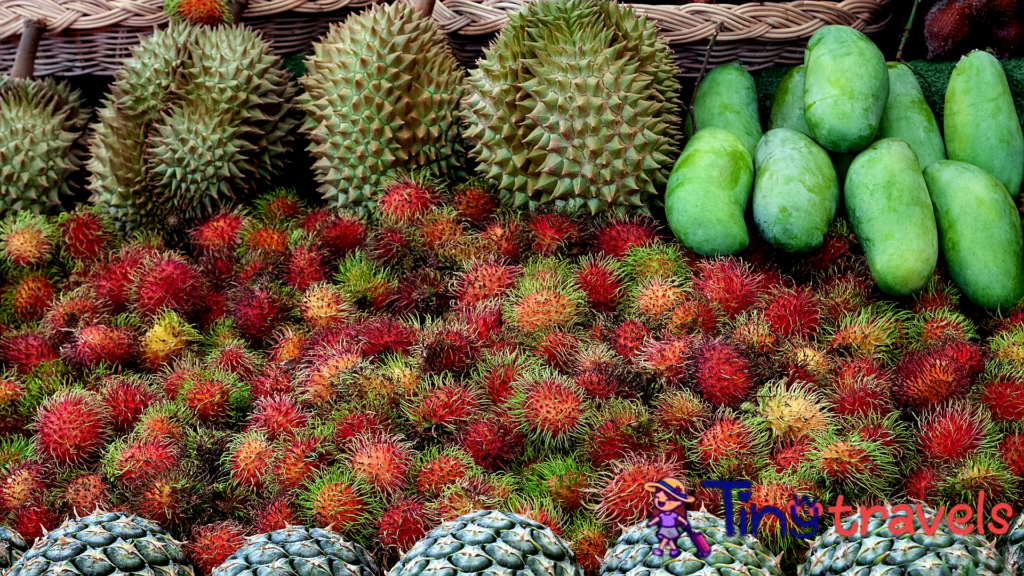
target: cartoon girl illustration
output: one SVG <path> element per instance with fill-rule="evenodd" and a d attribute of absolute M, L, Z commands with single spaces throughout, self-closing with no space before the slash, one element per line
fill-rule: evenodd
<path fill-rule="evenodd" d="M 654 494 L 655 517 L 648 522 L 649 527 L 657 526 L 658 530 L 656 534 L 660 541 L 659 546 L 652 551 L 657 556 L 663 556 L 665 549 L 669 550 L 670 556 L 674 558 L 680 556 L 680 551 L 676 544 L 676 540 L 680 535 L 680 529 L 686 532 L 696 547 L 698 556 L 704 558 L 710 554 L 710 547 L 703 535 L 695 532 L 688 521 L 686 505 L 695 503 L 694 498 L 686 494 L 684 484 L 673 478 L 664 478 L 656 482 L 649 482 L 644 485 L 645 490 Z"/>

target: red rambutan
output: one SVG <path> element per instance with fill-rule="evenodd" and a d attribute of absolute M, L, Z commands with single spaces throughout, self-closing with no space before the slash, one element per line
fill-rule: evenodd
<path fill-rule="evenodd" d="M 583 390 L 587 397 L 596 400 L 607 400 L 614 397 L 626 395 L 623 371 L 614 366 L 599 366 L 592 368 L 579 370 L 573 374 L 572 378 L 574 383 Z"/>
<path fill-rule="evenodd" d="M 990 447 L 993 440 L 990 428 L 989 416 L 983 409 L 967 404 L 946 405 L 927 414 L 919 421 L 919 449 L 928 461 L 938 464 L 947 464 L 961 462 Z"/>
<path fill-rule="evenodd" d="M 1006 435 L 1000 442 L 999 449 L 1003 460 L 1013 475 L 1019 477 L 1024 477 L 1024 433 L 1015 432 Z"/>
<path fill-rule="evenodd" d="M 434 449 L 421 454 L 417 463 L 414 485 L 417 491 L 424 496 L 431 498 L 439 496 L 446 487 L 453 484 L 473 471 L 475 466 L 471 456 L 466 452 L 458 448 L 449 448 L 442 450 Z"/>
<path fill-rule="evenodd" d="M 918 468 L 907 475 L 904 485 L 904 489 L 910 499 L 928 504 L 934 502 L 936 496 L 938 491 L 939 475 L 935 469 L 930 467 L 925 466 Z"/>
<path fill-rule="evenodd" d="M 32 462 L 20 462 L 12 465 L 8 472 L 0 476 L 0 512 L 6 513 L 20 510 L 41 499 L 49 486 L 49 480 L 46 469 L 42 465 Z"/>
<path fill-rule="evenodd" d="M 73 514 L 84 515 L 97 510 L 111 510 L 109 485 L 100 474 L 92 473 L 84 473 L 69 481 L 63 491 L 61 498 Z"/>
<path fill-rule="evenodd" d="M 682 385 L 689 368 L 691 353 L 696 346 L 696 342 L 690 338 L 671 338 L 659 341 L 649 340 L 638 356 L 638 364 L 646 370 L 659 378 L 668 386 L 675 387 Z"/>
<path fill-rule="evenodd" d="M 695 372 L 694 377 L 696 387 L 703 397 L 714 405 L 722 407 L 738 407 L 751 392 L 754 384 L 748 361 L 734 345 L 722 340 L 714 340 L 705 344 L 695 352 L 694 361 Z"/>
<path fill-rule="evenodd" d="M 109 476 L 128 486 L 139 486 L 175 469 L 180 464 L 180 457 L 175 447 L 168 438 L 144 439 L 132 439 L 122 443 L 115 444 L 106 461 L 106 471 Z"/>
<path fill-rule="evenodd" d="M 621 356 L 629 360 L 640 353 L 647 340 L 651 335 L 651 330 L 644 324 L 637 320 L 626 320 L 617 327 L 612 333 L 610 337 L 610 344 L 615 351 Z"/>
<path fill-rule="evenodd" d="M 520 454 L 525 440 L 508 413 L 502 413 L 470 421 L 461 428 L 458 440 L 459 446 L 470 455 L 475 464 L 488 471 L 498 471 L 507 469 L 515 457 Z"/>
<path fill-rule="evenodd" d="M 285 490 L 295 490 L 299 488 L 317 473 L 324 469 L 331 461 L 327 440 L 317 436 L 296 436 L 287 440 L 281 448 L 277 455 L 273 470 L 274 476 L 279 487 Z"/>
<path fill-rule="evenodd" d="M 58 351 L 51 346 L 43 336 L 34 332 L 22 332 L 5 333 L 0 340 L 0 358 L 6 365 L 15 369 L 21 374 L 28 374 L 32 369 L 40 364 L 57 360 L 60 358 Z"/>
<path fill-rule="evenodd" d="M 471 369 L 478 358 L 480 353 L 479 343 L 466 330 L 455 327 L 446 327 L 442 326 L 435 329 L 429 329 L 424 332 L 421 344 L 424 367 L 428 374 L 438 374 L 449 373 L 455 376 L 461 376 Z"/>
<path fill-rule="evenodd" d="M 181 256 L 171 253 L 165 253 L 150 260 L 141 270 L 135 280 L 133 288 L 136 308 L 142 315 L 155 316 L 166 308 L 173 311 L 183 318 L 187 318 L 199 309 L 204 292 L 202 278 L 198 270 Z"/>
<path fill-rule="evenodd" d="M 581 341 L 575 335 L 560 331 L 555 331 L 544 336 L 536 345 L 535 352 L 544 362 L 548 366 L 562 372 L 570 372 L 574 353 L 579 348 Z"/>
<path fill-rule="evenodd" d="M 418 499 L 400 494 L 390 502 L 384 510 L 378 522 L 377 529 L 377 540 L 382 546 L 395 549 L 401 553 L 405 552 L 426 536 L 427 532 L 433 527 L 433 520 L 426 506 Z"/>
<path fill-rule="evenodd" d="M 648 218 L 616 218 L 598 227 L 595 232 L 593 244 L 598 253 L 615 258 L 623 258 L 630 249 L 639 246 L 648 246 L 659 242 L 660 240 L 656 224 Z"/>
<path fill-rule="evenodd" d="M 458 278 L 456 286 L 456 296 L 461 304 L 470 306 L 493 299 L 501 299 L 515 284 L 517 278 L 522 271 L 519 267 L 507 265 L 495 260 L 474 262 Z"/>
<path fill-rule="evenodd" d="M 330 526 L 341 535 L 351 537 L 363 533 L 376 515 L 378 503 L 371 495 L 371 489 L 352 475 L 352 473 L 336 467 L 320 476 L 305 489 L 302 495 L 302 504 L 311 520 L 320 526 Z"/>
<path fill-rule="evenodd" d="M 698 438 L 696 447 L 698 459 L 702 465 L 713 468 L 729 467 L 736 463 L 743 464 L 757 457 L 760 451 L 762 442 L 750 424 L 734 416 L 726 414 L 720 414 L 707 425 Z"/>
<path fill-rule="evenodd" d="M 610 258 L 584 258 L 576 271 L 576 280 L 582 291 L 586 294 L 588 305 L 598 313 L 613 313 L 619 306 L 623 298 L 625 287 L 618 269 Z"/>
<path fill-rule="evenodd" d="M 1007 423 L 1024 422 L 1024 378 L 1015 372 L 1008 373 L 996 373 L 982 385 L 980 397 L 981 402 L 990 412 L 994 421 Z"/>
<path fill-rule="evenodd" d="M 146 410 L 155 400 L 157 396 L 152 387 L 149 383 L 138 378 L 115 376 L 105 379 L 101 393 L 102 397 L 110 415 L 112 427 L 117 433 L 124 434 L 130 432 L 138 422 Z"/>
<path fill-rule="evenodd" d="M 32 542 L 42 537 L 49 532 L 58 528 L 62 521 L 62 517 L 41 501 L 37 501 L 15 512 L 10 522 L 10 527 L 23 537 L 28 542 Z"/>
<path fill-rule="evenodd" d="M 582 240 L 582 234 L 578 223 L 565 214 L 554 212 L 536 214 L 530 221 L 528 226 L 533 240 L 532 245 L 533 252 L 542 256 L 551 256 L 571 250 Z"/>
<path fill-rule="evenodd" d="M 38 410 L 34 426 L 36 433 L 36 444 L 40 453 L 62 465 L 79 465 L 90 461 L 99 455 L 109 434 L 110 425 L 109 414 L 102 400 L 93 392 L 72 389 L 59 392 L 47 400 Z"/>
<path fill-rule="evenodd" d="M 246 531 L 238 522 L 230 521 L 223 521 L 215 523 L 193 527 L 191 540 L 186 544 L 186 548 L 195 565 L 203 575 L 208 576 L 230 556 L 245 544 Z"/>
<path fill-rule="evenodd" d="M 250 255 L 266 258 L 275 262 L 286 255 L 288 247 L 289 236 L 287 230 L 268 225 L 266 226 L 257 226 L 244 231 L 244 246 Z"/>
<path fill-rule="evenodd" d="M 132 300 L 132 289 L 136 278 L 149 257 L 155 256 L 157 252 L 151 247 L 143 245 L 135 245 L 122 250 L 108 259 L 92 266 L 86 282 L 92 292 L 100 302 L 104 303 L 111 314 L 119 314 L 125 311 Z"/>
<path fill-rule="evenodd" d="M 248 429 L 263 432 L 272 441 L 289 436 L 306 425 L 309 417 L 308 413 L 299 406 L 291 396 L 282 395 L 264 397 L 257 401 L 253 412 L 250 417 Z"/>
<path fill-rule="evenodd" d="M 966 366 L 941 349 L 908 354 L 898 365 L 896 371 L 897 376 L 895 394 L 901 403 L 911 410 L 919 411 L 933 408 L 963 395 L 970 385 L 970 378 Z"/>
<path fill-rule="evenodd" d="M 478 416 L 481 410 L 482 400 L 480 391 L 468 385 L 451 381 L 441 381 L 415 394 L 404 406 L 410 422 L 415 428 L 429 433 L 444 430 L 453 430 Z"/>
<path fill-rule="evenodd" d="M 600 481 L 595 482 L 597 502 L 595 510 L 598 517 L 607 522 L 619 525 L 631 524 L 645 518 L 650 505 L 650 494 L 643 486 L 654 478 L 682 478 L 684 469 L 677 461 L 662 456 L 642 455 L 633 455 L 623 460 L 612 462 L 610 471 Z"/>
<path fill-rule="evenodd" d="M 300 525 L 299 521 L 287 495 L 281 494 L 256 507 L 251 510 L 255 531 L 262 534 L 284 529 L 290 526 Z"/>
<path fill-rule="evenodd" d="M 358 217 L 346 214 L 338 214 L 324 221 L 318 228 L 318 235 L 320 239 L 320 245 L 331 260 L 339 260 L 362 247 L 366 242 L 368 235 L 368 230 L 365 222 Z"/>
<path fill-rule="evenodd" d="M 58 231 L 64 255 L 70 259 L 80 262 L 92 262 L 97 260 L 109 250 L 115 236 L 112 225 L 97 211 L 85 208 L 61 216 L 58 220 Z"/>
<path fill-rule="evenodd" d="M 693 288 L 706 299 L 709 304 L 719 309 L 728 317 L 735 317 L 754 305 L 760 297 L 764 287 L 764 277 L 734 258 L 727 258 L 719 260 L 708 260 L 700 263 L 694 277 Z"/>
<path fill-rule="evenodd" d="M 77 330 L 70 342 L 62 351 L 69 362 L 86 369 L 95 369 L 101 366 L 106 366 L 116 368 L 123 368 L 133 362 L 138 352 L 135 334 L 127 327 L 113 327 L 101 325 L 92 325 Z"/>
<path fill-rule="evenodd" d="M 690 334 L 714 335 L 718 327 L 718 318 L 713 308 L 704 299 L 699 298 L 688 298 L 679 303 L 673 310 L 668 313 L 667 322 L 667 329 L 673 336 L 679 336 Z"/>
<path fill-rule="evenodd" d="M 656 401 L 653 416 L 661 431 L 680 436 L 690 436 L 700 429 L 710 417 L 711 412 L 709 406 L 701 399 L 690 391 L 685 389 L 675 389 L 664 392 Z"/>
<path fill-rule="evenodd" d="M 474 225 L 482 225 L 493 216 L 499 205 L 497 195 L 489 189 L 481 181 L 471 181 L 471 182 L 458 186 L 452 190 L 452 205 L 460 217 Z"/>
<path fill-rule="evenodd" d="M 232 212 L 223 212 L 210 218 L 190 231 L 191 242 L 197 253 L 204 254 L 230 252 L 234 252 L 241 243 L 241 232 L 247 220 L 242 215 Z"/>
<path fill-rule="evenodd" d="M 231 312 L 235 327 L 242 336 L 254 343 L 263 343 L 270 337 L 281 321 L 286 312 L 284 300 L 274 291 L 265 287 L 255 286 L 241 287 L 235 297 Z"/>
<path fill-rule="evenodd" d="M 412 257 L 417 247 L 417 240 L 409 230 L 396 226 L 385 226 L 375 230 L 369 241 L 367 250 L 374 261 L 385 266 L 396 266 Z"/>
<path fill-rule="evenodd" d="M 328 280 L 328 270 L 325 262 L 326 256 L 319 248 L 311 246 L 301 245 L 292 249 L 289 254 L 285 276 L 285 282 L 300 292 L 305 292 L 310 286 Z"/>
<path fill-rule="evenodd" d="M 417 335 L 415 329 L 402 321 L 387 317 L 376 317 L 361 325 L 359 329 L 359 337 L 361 341 L 361 352 L 366 357 L 380 356 L 387 353 L 404 354 L 414 345 Z"/>
<path fill-rule="evenodd" d="M 804 339 L 811 338 L 817 333 L 821 319 L 821 312 L 815 296 L 812 291 L 805 288 L 798 288 L 791 290 L 782 290 L 771 296 L 764 310 L 764 318 L 775 333 L 787 338 Z"/>
<path fill-rule="evenodd" d="M 623 459 L 631 454 L 648 452 L 652 449 L 653 439 L 643 426 L 642 421 L 646 416 L 641 406 L 624 403 L 606 404 L 593 418 L 584 441 L 584 452 L 595 465 L 603 467 L 614 461 Z"/>
<path fill-rule="evenodd" d="M 42 325 L 49 340 L 54 343 L 60 345 L 66 344 L 71 338 L 73 332 L 85 326 L 97 323 L 103 314 L 100 304 L 94 300 L 81 295 L 72 294 L 59 299 L 48 309 L 43 318 Z"/>
<path fill-rule="evenodd" d="M 275 457 L 274 451 L 266 437 L 262 434 L 257 432 L 249 432 L 236 437 L 229 447 L 226 459 L 229 465 L 231 478 L 238 485 L 258 491 L 262 491 L 267 485 Z"/>
<path fill-rule="evenodd" d="M 524 225 L 516 219 L 510 218 L 492 220 L 480 234 L 480 238 L 485 247 L 494 255 L 505 259 L 510 262 L 518 262 L 526 249 L 527 231 Z"/>
<path fill-rule="evenodd" d="M 403 225 L 411 224 L 421 218 L 432 208 L 441 202 L 441 196 L 437 189 L 436 183 L 425 173 L 401 176 L 385 184 L 378 197 L 375 209 L 382 218 Z"/>
<path fill-rule="evenodd" d="M 173 21 L 180 21 L 207 26 L 213 26 L 229 21 L 230 13 L 228 9 L 228 3 L 223 0 L 175 0 L 165 4 L 165 12 Z"/>

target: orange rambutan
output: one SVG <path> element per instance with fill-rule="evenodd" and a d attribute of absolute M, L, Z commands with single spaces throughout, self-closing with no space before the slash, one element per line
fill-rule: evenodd
<path fill-rule="evenodd" d="M 207 26 L 212 26 L 230 21 L 230 13 L 228 9 L 228 3 L 224 0 L 165 0 L 164 11 L 172 21 L 185 22 Z"/>
<path fill-rule="evenodd" d="M 171 440 L 167 438 L 140 439 L 130 438 L 113 444 L 106 457 L 104 469 L 108 476 L 127 486 L 136 487 L 174 470 L 180 464 L 180 455 Z"/>
<path fill-rule="evenodd" d="M 341 468 L 334 468 L 320 475 L 306 486 L 300 496 L 300 501 L 307 517 L 318 525 L 325 526 L 332 526 L 334 530 L 345 537 L 358 539 L 371 528 L 378 515 L 379 502 L 374 498 L 371 488 L 355 477 L 352 473 Z"/>
<path fill-rule="evenodd" d="M 10 287 L 5 295 L 5 299 L 9 302 L 10 309 L 16 318 L 24 322 L 33 322 L 43 318 L 55 296 L 56 288 L 54 282 L 46 273 L 33 272 L 27 274 L 18 280 Z"/>
<path fill-rule="evenodd" d="M 87 472 L 74 478 L 67 483 L 61 495 L 62 502 L 75 514 L 83 515 L 96 510 L 111 510 L 110 486 L 100 474 Z"/>
<path fill-rule="evenodd" d="M 225 461 L 228 465 L 232 481 L 240 486 L 260 492 L 267 487 L 275 458 L 275 452 L 266 436 L 260 432 L 248 432 L 240 435 L 233 440 L 225 456 Z"/>
<path fill-rule="evenodd" d="M 44 493 L 49 487 L 49 476 L 45 467 L 35 462 L 21 462 L 13 464 L 7 472 L 0 477 L 0 512 L 4 513 L 18 511 L 43 498 Z"/>
<path fill-rule="evenodd" d="M 189 232 L 190 240 L 197 253 L 208 254 L 234 252 L 241 243 L 241 232 L 246 223 L 246 218 L 235 212 L 223 212 L 208 219 L 194 228 Z"/>
<path fill-rule="evenodd" d="M 528 225 L 532 239 L 532 251 L 542 256 L 552 256 L 572 251 L 582 241 L 582 232 L 578 223 L 567 215 L 557 212 L 544 212 L 533 215 Z"/>
<path fill-rule="evenodd" d="M 492 259 L 492 260 L 472 262 L 456 281 L 456 296 L 461 304 L 469 306 L 491 300 L 499 300 L 511 290 L 521 272 L 519 267 L 507 265 Z"/>
<path fill-rule="evenodd" d="M 661 394 L 654 403 L 655 408 L 652 416 L 662 432 L 678 436 L 691 436 L 701 429 L 711 416 L 711 410 L 708 404 L 688 389 L 671 389 Z"/>
<path fill-rule="evenodd" d="M 355 306 L 350 303 L 345 296 L 332 285 L 326 282 L 311 285 L 303 295 L 299 303 L 299 309 L 305 323 L 314 330 L 339 324 L 352 316 L 356 311 Z"/>
<path fill-rule="evenodd" d="M 493 216 L 499 205 L 497 196 L 483 181 L 473 180 L 467 183 L 457 186 L 452 191 L 452 205 L 459 217 L 476 226 L 482 225 Z"/>
<path fill-rule="evenodd" d="M 305 426 L 310 416 L 290 395 L 278 395 L 274 396 L 266 396 L 258 400 L 249 419 L 248 430 L 263 432 L 272 441 L 289 436 Z"/>
<path fill-rule="evenodd" d="M 304 434 L 298 434 L 285 440 L 278 450 L 272 472 L 278 486 L 285 490 L 295 490 L 299 488 L 316 474 L 327 467 L 332 459 L 328 440 L 320 436 Z"/>
<path fill-rule="evenodd" d="M 412 464 L 413 456 L 411 445 L 401 437 L 377 433 L 371 433 L 354 438 L 350 444 L 347 462 L 354 475 L 376 490 L 389 494 L 399 492 L 407 486 L 409 473 Z"/>
<path fill-rule="evenodd" d="M 13 267 L 35 267 L 43 265 L 50 259 L 54 244 L 53 231 L 46 217 L 28 212 L 20 212 L 16 215 L 10 216 L 0 229 L 0 252 L 5 260 Z"/>
<path fill-rule="evenodd" d="M 421 390 L 404 401 L 403 407 L 410 422 L 415 428 L 426 433 L 435 433 L 446 430 L 453 431 L 463 424 L 479 416 L 483 400 L 481 393 L 474 387 L 451 380 L 440 380 Z"/>
<path fill-rule="evenodd" d="M 724 470 L 732 472 L 745 469 L 752 465 L 757 466 L 756 462 L 763 454 L 764 442 L 757 431 L 747 421 L 728 413 L 720 413 L 708 422 L 698 438 L 696 446 L 697 459 L 703 466 L 716 470 Z"/>
<path fill-rule="evenodd" d="M 931 350 L 909 354 L 899 364 L 896 369 L 896 380 L 895 395 L 902 404 L 911 410 L 918 411 L 934 408 L 966 393 L 971 382 L 967 367 L 951 355 L 941 350 Z"/>
<path fill-rule="evenodd" d="M 714 309 L 702 297 L 688 297 L 683 300 L 672 310 L 667 313 L 666 327 L 670 334 L 678 337 L 689 334 L 694 335 L 700 334 L 710 336 L 714 335 L 717 330 L 719 321 Z"/>
<path fill-rule="evenodd" d="M 270 225 L 257 226 L 244 230 L 242 234 L 243 248 L 249 255 L 264 258 L 276 262 L 287 254 L 289 238 L 287 230 Z"/>
<path fill-rule="evenodd" d="M 512 402 L 513 412 L 521 431 L 535 441 L 543 445 L 567 446 L 582 430 L 589 408 L 589 404 L 582 390 L 569 380 L 551 374 L 543 377 L 534 377 L 522 382 L 515 398 Z"/>
<path fill-rule="evenodd" d="M 438 448 L 434 447 L 419 455 L 415 467 L 415 475 L 414 485 L 418 493 L 430 498 L 438 497 L 447 486 L 451 485 L 474 471 L 475 465 L 470 455 L 465 451 L 456 447 Z"/>

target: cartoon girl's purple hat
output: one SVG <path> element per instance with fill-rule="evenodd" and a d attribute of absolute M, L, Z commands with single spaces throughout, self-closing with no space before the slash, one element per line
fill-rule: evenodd
<path fill-rule="evenodd" d="M 644 484 L 645 491 L 652 492 L 663 491 L 670 495 L 674 496 L 679 501 L 689 504 L 695 502 L 694 498 L 687 495 L 685 491 L 685 485 L 681 482 L 673 478 L 664 478 L 656 482 L 649 482 Z"/>

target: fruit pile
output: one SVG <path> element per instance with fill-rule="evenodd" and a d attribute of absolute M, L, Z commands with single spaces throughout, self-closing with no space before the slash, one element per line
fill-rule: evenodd
<path fill-rule="evenodd" d="M 175 251 L 148 235 L 121 242 L 104 215 L 85 207 L 55 219 L 22 213 L 2 227 L 2 253 L 6 266 L 0 359 L 5 365 L 0 410 L 3 438 L 0 504 L 10 526 L 31 540 L 70 516 L 98 508 L 136 513 L 184 538 L 197 568 L 206 574 L 236 550 L 247 536 L 301 523 L 333 529 L 389 565 L 438 523 L 478 509 L 501 508 L 535 519 L 570 541 L 582 566 L 594 573 L 619 528 L 644 519 L 650 510 L 644 483 L 662 475 L 686 479 L 704 507 L 721 515 L 721 493 L 698 488 L 700 479 L 744 478 L 754 481 L 752 504 L 785 507 L 794 491 L 861 502 L 915 498 L 931 503 L 974 502 L 982 489 L 990 502 L 1016 502 L 1024 463 L 1024 312 L 999 319 L 961 305 L 958 292 L 942 274 L 904 303 L 883 299 L 845 222 L 836 221 L 821 248 L 805 258 L 790 258 L 756 237 L 740 258 L 696 258 L 645 217 L 578 219 L 557 211 L 515 212 L 500 209 L 496 192 L 474 181 L 453 185 L 416 173 L 386 182 L 369 217 L 303 205 L 283 189 L 261 198 L 252 210 L 223 211 L 188 232 L 189 244 Z M 803 541 L 762 525 L 758 539 L 775 552 L 801 553 Z"/>

